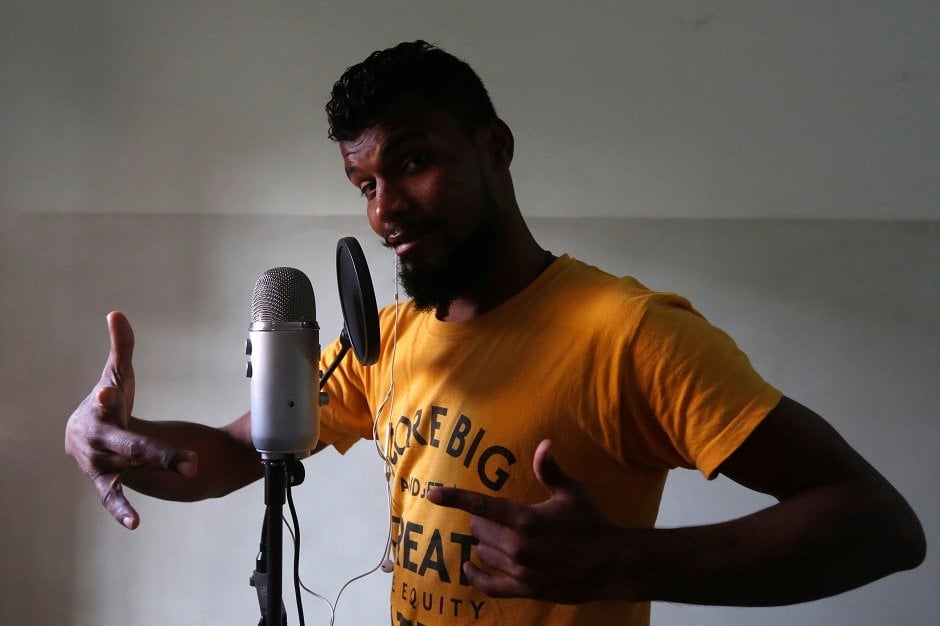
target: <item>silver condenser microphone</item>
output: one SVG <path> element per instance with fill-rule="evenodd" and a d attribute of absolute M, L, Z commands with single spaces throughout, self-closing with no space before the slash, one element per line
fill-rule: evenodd
<path fill-rule="evenodd" d="M 252 295 L 251 320 L 246 351 L 249 357 L 248 374 L 250 382 L 251 436 L 254 447 L 267 459 L 278 459 L 287 457 L 304 458 L 316 447 L 319 437 L 319 332 L 313 288 L 307 276 L 299 270 L 287 267 L 278 267 L 264 272 L 257 281 Z"/>

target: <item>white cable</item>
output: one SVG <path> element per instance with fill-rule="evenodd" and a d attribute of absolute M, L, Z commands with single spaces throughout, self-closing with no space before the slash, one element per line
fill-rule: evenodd
<path fill-rule="evenodd" d="M 299 584 L 305 591 L 324 602 L 330 610 L 330 626 L 334 626 L 338 604 L 343 592 L 353 583 L 370 575 L 383 568 L 392 547 L 392 479 L 394 475 L 394 469 L 389 459 L 392 440 L 392 428 L 386 430 L 384 449 L 379 445 L 378 429 L 379 418 L 388 403 L 390 411 L 394 406 L 395 386 L 395 367 L 397 351 L 399 312 L 399 260 L 396 255 L 394 264 L 395 276 L 394 319 L 389 387 L 387 392 L 374 415 L 372 432 L 376 450 L 385 467 L 388 521 L 388 532 L 384 549 L 379 563 L 367 571 L 352 578 L 344 583 L 332 602 L 322 595 L 309 588 L 300 579 Z M 284 522 L 293 538 L 294 532 L 285 518 Z M 390 413 L 389 420 L 389 426 L 392 418 Z"/>

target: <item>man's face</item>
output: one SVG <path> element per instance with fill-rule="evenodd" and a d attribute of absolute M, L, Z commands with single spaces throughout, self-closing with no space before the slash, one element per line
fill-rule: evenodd
<path fill-rule="evenodd" d="M 434 108 L 425 99 L 401 95 L 383 113 L 381 121 L 352 140 L 339 142 L 347 176 L 366 198 L 368 219 L 372 228 L 400 258 L 400 277 L 404 288 L 420 308 L 446 312 L 448 304 L 455 298 L 472 293 L 479 279 L 479 271 L 498 234 L 498 211 L 490 193 L 485 174 L 485 132 L 470 138 L 451 116 Z"/>

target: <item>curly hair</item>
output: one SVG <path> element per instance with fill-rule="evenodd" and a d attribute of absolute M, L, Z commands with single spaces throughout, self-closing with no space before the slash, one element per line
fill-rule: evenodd
<path fill-rule="evenodd" d="M 347 69 L 333 87 L 330 99 L 326 106 L 329 125 L 329 138 L 335 141 L 350 140 L 378 122 L 382 111 L 396 96 L 406 93 L 423 96 L 452 116 L 469 135 L 496 117 L 496 113 L 482 81 L 468 64 L 441 49 L 422 40 L 417 40 L 374 52 L 364 61 Z"/>

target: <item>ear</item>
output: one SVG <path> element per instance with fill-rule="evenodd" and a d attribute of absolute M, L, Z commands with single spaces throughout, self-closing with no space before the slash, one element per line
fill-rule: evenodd
<path fill-rule="evenodd" d="M 508 170 L 513 158 L 514 148 L 514 137 L 508 125 L 502 119 L 494 118 L 483 130 L 484 151 L 490 157 L 493 171 Z"/>

